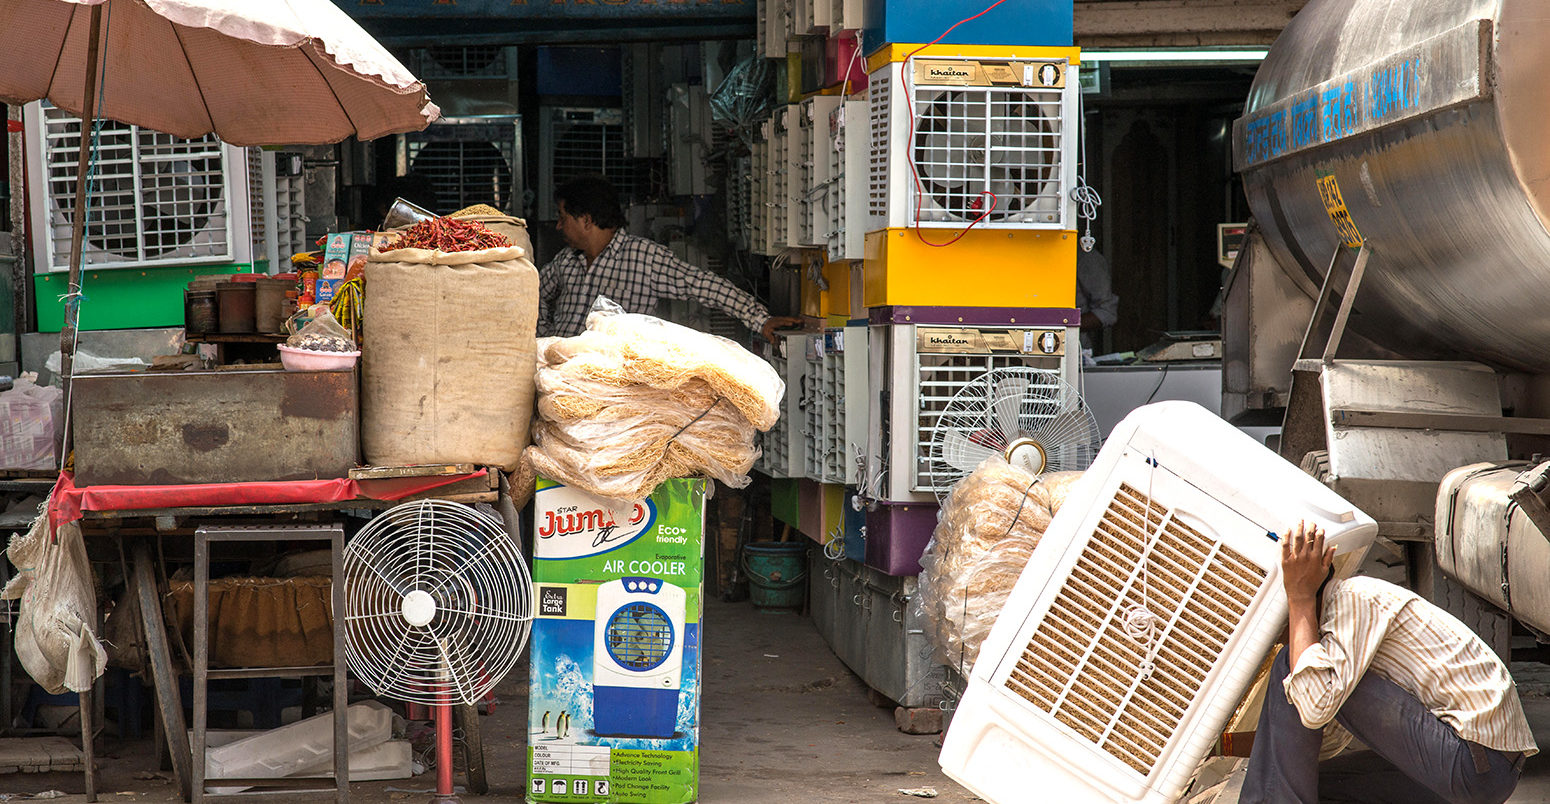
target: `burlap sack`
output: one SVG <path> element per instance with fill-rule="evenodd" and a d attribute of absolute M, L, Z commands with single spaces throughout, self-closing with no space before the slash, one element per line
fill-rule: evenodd
<path fill-rule="evenodd" d="M 257 577 L 212 578 L 209 588 L 209 667 L 296 667 L 328 664 L 333 660 L 331 594 L 331 577 L 301 577 L 285 579 Z M 194 645 L 194 585 L 192 581 L 170 581 L 165 606 L 191 652 Z"/>
<path fill-rule="evenodd" d="M 524 250 L 512 248 L 457 253 L 404 249 L 372 254 L 366 269 L 362 354 L 361 429 L 364 458 L 373 465 L 472 463 L 514 470 L 527 443 L 533 406 L 538 285 L 538 272 Z"/>

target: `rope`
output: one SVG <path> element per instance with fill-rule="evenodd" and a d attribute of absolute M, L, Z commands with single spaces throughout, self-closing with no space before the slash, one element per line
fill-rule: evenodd
<path fill-rule="evenodd" d="M 1009 536 L 1017 523 L 1024 508 L 1030 492 L 1033 487 L 1042 481 L 1042 476 L 1036 476 L 1034 480 L 1026 487 L 1019 503 L 1019 506 L 1011 521 L 1010 521 L 1006 530 L 1001 536 L 1002 540 Z"/>
<path fill-rule="evenodd" d="M 1150 519 L 1154 509 L 1153 482 L 1158 464 L 1154 455 L 1148 458 L 1147 503 L 1143 533 L 1151 530 L 1150 537 L 1142 544 L 1140 576 L 1142 588 L 1141 602 L 1126 609 L 1123 616 L 1123 626 L 1126 634 L 1142 646 L 1146 654 L 1137 667 L 1138 680 L 1144 682 L 1155 672 L 1154 658 L 1159 647 L 1157 640 L 1163 621 L 1150 607 L 1149 579 L 1147 569 L 1149 554 L 1149 544 L 1156 541 L 1169 520 L 1166 514 L 1162 516 L 1155 530 L 1150 529 Z"/>

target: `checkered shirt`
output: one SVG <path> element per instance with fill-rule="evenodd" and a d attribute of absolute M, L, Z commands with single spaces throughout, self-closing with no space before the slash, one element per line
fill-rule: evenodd
<path fill-rule="evenodd" d="M 659 298 L 694 300 L 738 319 L 753 332 L 761 331 L 770 314 L 753 297 L 722 278 L 678 259 L 667 247 L 645 238 L 629 235 L 621 228 L 589 267 L 583 252 L 573 248 L 565 248 L 540 271 L 538 336 L 574 336 L 584 331 L 586 318 L 598 296 L 605 296 L 618 304 L 627 312 L 654 315 Z"/>

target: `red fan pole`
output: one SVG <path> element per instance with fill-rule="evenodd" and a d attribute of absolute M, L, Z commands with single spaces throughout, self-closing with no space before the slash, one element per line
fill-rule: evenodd
<path fill-rule="evenodd" d="M 461 801 L 455 794 L 453 778 L 452 709 L 450 704 L 443 703 L 435 706 L 435 717 L 437 736 L 437 786 L 436 795 L 432 800 L 432 804 L 451 804 Z"/>

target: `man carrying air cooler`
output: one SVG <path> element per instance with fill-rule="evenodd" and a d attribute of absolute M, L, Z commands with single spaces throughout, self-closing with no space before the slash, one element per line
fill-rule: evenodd
<path fill-rule="evenodd" d="M 1275 660 L 1240 802 L 1319 802 L 1318 761 L 1326 727 L 1346 741 L 1353 735 L 1417 783 L 1414 793 L 1386 786 L 1389 796 L 1415 803 L 1437 801 L 1494 804 L 1507 800 L 1517 785 L 1525 757 L 1538 753 L 1511 676 L 1497 655 L 1467 626 L 1409 590 L 1367 576 L 1331 581 L 1333 548 L 1325 548 L 1323 531 L 1298 524 L 1282 545 L 1283 581 L 1289 604 L 1288 645 Z M 1325 790 L 1324 800 L 1343 793 L 1353 801 L 1373 801 L 1372 792 Z"/>

